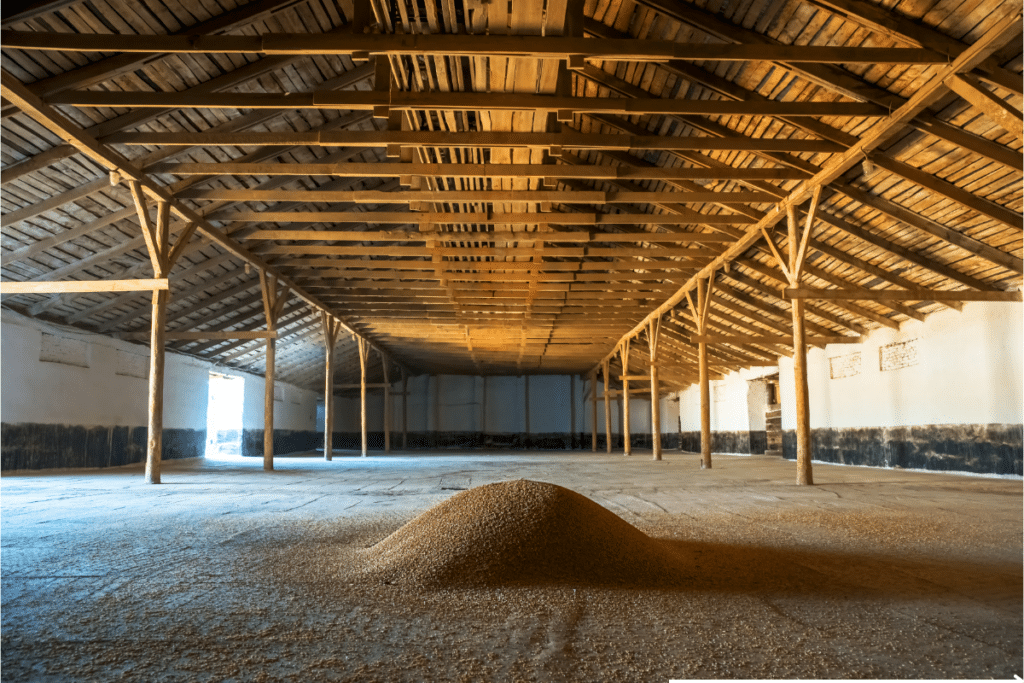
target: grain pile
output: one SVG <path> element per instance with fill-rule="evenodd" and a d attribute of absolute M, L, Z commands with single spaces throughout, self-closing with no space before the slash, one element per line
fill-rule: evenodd
<path fill-rule="evenodd" d="M 364 552 L 364 573 L 366 578 L 380 582 L 433 586 L 488 586 L 518 584 L 618 585 L 634 587 L 679 586 L 686 582 L 686 561 L 672 551 L 593 501 L 564 487 L 524 479 L 481 486 L 456 495 L 425 512 Z"/>

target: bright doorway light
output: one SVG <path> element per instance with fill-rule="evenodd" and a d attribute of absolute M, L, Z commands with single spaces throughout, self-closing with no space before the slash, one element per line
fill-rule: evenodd
<path fill-rule="evenodd" d="M 212 372 L 209 379 L 209 391 L 207 409 L 207 439 L 205 457 L 212 460 L 239 460 L 242 456 L 242 446 L 244 378 Z"/>

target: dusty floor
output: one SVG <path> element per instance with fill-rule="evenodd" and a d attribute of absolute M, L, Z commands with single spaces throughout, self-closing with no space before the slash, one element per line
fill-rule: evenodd
<path fill-rule="evenodd" d="M 4 681 L 135 680 L 466 681 L 663 680 L 674 678 L 1011 678 L 1022 673 L 1022 482 L 1011 480 L 815 465 L 816 487 L 796 487 L 793 463 L 771 458 L 716 456 L 714 469 L 701 472 L 697 455 L 670 453 L 658 464 L 642 453 L 631 457 L 585 453 L 486 454 L 481 452 L 356 457 L 278 457 L 276 472 L 263 473 L 260 461 L 164 463 L 163 485 L 143 485 L 141 467 L 2 476 L 2 668 Z M 683 555 L 692 579 L 685 590 L 619 589 L 574 585 L 420 591 L 358 578 L 358 553 L 441 500 L 471 486 L 517 478 L 553 482 L 587 495 Z"/>

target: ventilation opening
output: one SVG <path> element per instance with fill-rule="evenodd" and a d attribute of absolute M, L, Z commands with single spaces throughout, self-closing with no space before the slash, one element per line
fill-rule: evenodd
<path fill-rule="evenodd" d="M 240 458 L 242 454 L 243 404 L 244 396 L 244 378 L 211 372 L 209 382 L 207 422 L 207 438 L 205 458 L 216 460 L 228 460 Z"/>

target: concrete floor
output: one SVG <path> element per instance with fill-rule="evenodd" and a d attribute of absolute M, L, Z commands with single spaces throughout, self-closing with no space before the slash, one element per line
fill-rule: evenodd
<path fill-rule="evenodd" d="M 815 464 L 815 487 L 796 487 L 794 463 L 766 457 L 715 456 L 714 469 L 701 471 L 696 454 L 667 453 L 665 461 L 582 452 L 415 453 L 363 459 L 344 454 L 329 463 L 314 455 L 278 457 L 276 471 L 264 474 L 259 460 L 165 462 L 162 486 L 143 485 L 141 466 L 104 470 L 4 474 L 2 478 L 2 667 L 4 681 L 439 680 L 663 680 L 674 678 L 1009 678 L 1022 673 L 1022 481 Z M 358 575 L 358 552 L 460 489 L 516 478 L 555 482 L 588 496 L 687 557 L 693 581 L 683 590 L 638 590 L 565 585 L 493 589 L 412 590 L 370 582 Z"/>

